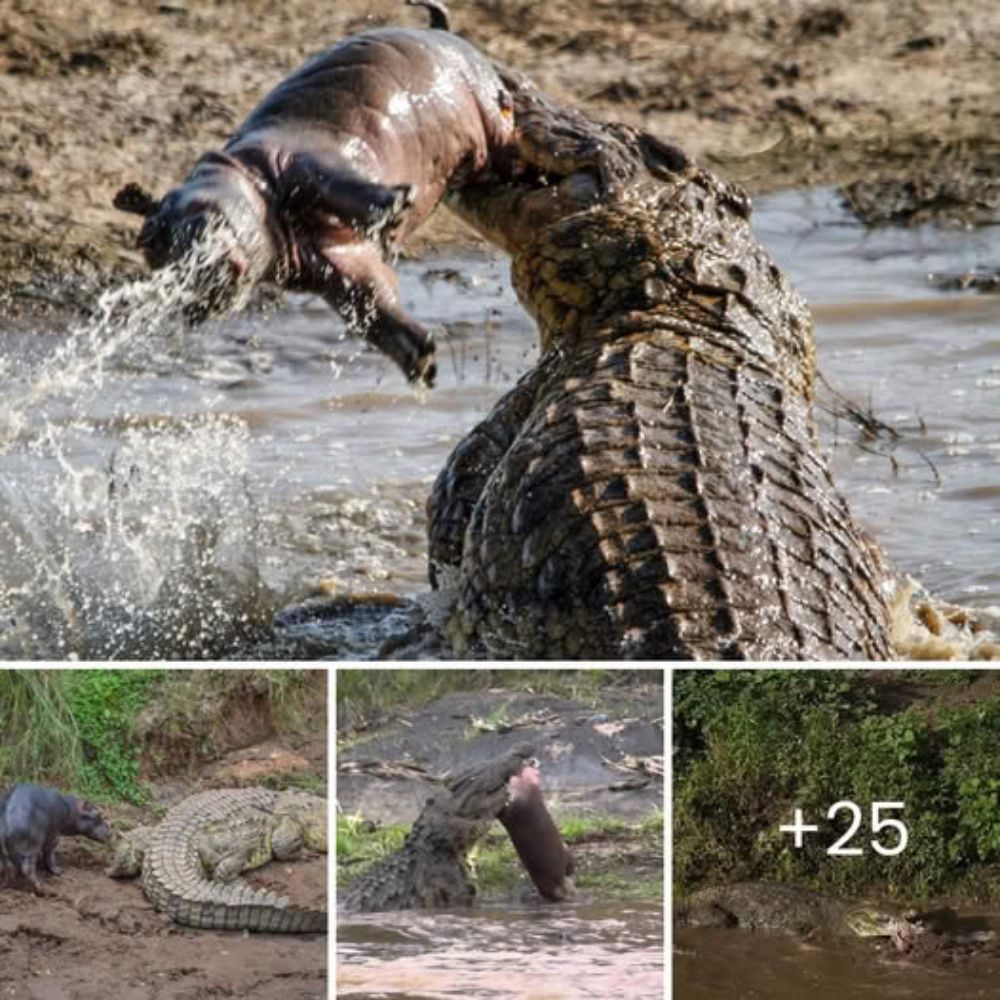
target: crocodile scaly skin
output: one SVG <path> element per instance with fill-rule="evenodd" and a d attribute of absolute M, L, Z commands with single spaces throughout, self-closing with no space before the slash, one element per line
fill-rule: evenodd
<path fill-rule="evenodd" d="M 238 880 L 225 884 L 205 878 L 197 846 L 199 832 L 211 825 L 216 832 L 225 828 L 231 829 L 233 838 L 241 841 L 266 836 L 281 793 L 260 788 L 210 790 L 190 796 L 169 811 L 150 837 L 145 853 L 141 878 L 146 895 L 155 907 L 180 924 L 203 929 L 236 930 L 276 933 L 324 932 L 328 926 L 326 912 L 292 906 L 288 899 L 267 891 L 255 889 Z"/>
<path fill-rule="evenodd" d="M 602 126 L 522 96 L 518 111 L 527 159 L 550 171 L 554 156 L 529 148 L 548 135 L 581 152 L 579 164 L 563 155 L 567 172 L 594 162 L 609 169 L 558 177 L 465 189 L 452 202 L 466 219 L 513 254 L 513 282 L 520 300 L 538 322 L 543 354 L 539 363 L 459 445 L 438 478 L 428 505 L 432 581 L 450 581 L 458 593 L 450 630 L 458 652 L 479 646 L 495 657 L 780 660 L 889 658 L 888 611 L 880 554 L 855 523 L 833 481 L 812 420 L 815 355 L 809 311 L 751 232 L 749 201 L 739 190 L 695 166 L 680 151 L 624 126 Z"/>

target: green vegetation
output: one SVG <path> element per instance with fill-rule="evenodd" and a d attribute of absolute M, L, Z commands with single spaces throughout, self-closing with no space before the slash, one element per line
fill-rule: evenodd
<path fill-rule="evenodd" d="M 518 692 L 548 693 L 578 700 L 586 704 L 597 704 L 602 690 L 614 685 L 631 683 L 644 679 L 652 683 L 662 681 L 662 671 L 617 670 L 531 669 L 362 669 L 337 671 L 337 709 L 340 729 L 350 730 L 364 723 L 380 719 L 395 711 L 402 711 L 425 704 L 450 691 L 471 691 L 502 688 Z"/>
<path fill-rule="evenodd" d="M 629 824 L 613 817 L 568 817 L 558 824 L 563 838 L 570 846 L 577 861 L 576 885 L 579 890 L 597 898 L 636 899 L 662 898 L 663 813 L 658 810 L 639 824 Z M 339 816 L 337 822 L 338 883 L 342 886 L 349 884 L 369 866 L 397 850 L 402 844 L 410 826 L 398 825 L 376 828 L 355 816 Z M 526 876 L 510 840 L 500 827 L 496 825 L 471 850 L 469 860 L 480 893 L 486 895 L 510 895 Z M 592 865 L 585 860 L 591 853 L 597 857 Z"/>
<path fill-rule="evenodd" d="M 5 782 L 15 779 L 28 780 L 34 777 L 49 776 L 65 779 L 77 773 L 82 763 L 82 751 L 77 726 L 68 703 L 64 687 L 64 674 L 58 671 L 20 670 L 0 669 L 0 733 L 5 734 L 0 744 L 0 778 Z"/>
<path fill-rule="evenodd" d="M 52 785 L 104 802 L 116 801 L 145 802 L 147 795 L 139 774 L 151 768 L 167 771 L 214 755 L 220 734 L 243 726 L 247 717 L 274 721 L 282 729 L 294 729 L 312 715 L 325 715 L 325 699 L 315 697 L 316 675 L 307 671 L 260 670 L 252 671 L 184 671 L 157 669 L 47 670 L 0 670 L 0 729 L 7 737 L 0 746 L 0 788 L 13 781 L 32 781 Z M 311 779 L 299 776 L 299 784 L 306 788 Z"/>
<path fill-rule="evenodd" d="M 0 673 L 0 728 L 14 737 L 0 752 L 0 776 L 5 782 L 13 780 L 47 781 L 70 786 L 84 795 L 99 799 L 108 798 L 141 801 L 143 795 L 138 780 L 138 752 L 129 739 L 130 727 L 144 700 L 145 689 L 162 671 L 155 670 L 85 671 L 8 670 Z"/>
<path fill-rule="evenodd" d="M 854 671 L 687 671 L 676 674 L 674 693 L 674 869 L 678 892 L 688 892 L 702 883 L 741 879 L 766 879 L 799 883 L 844 896 L 883 893 L 908 902 L 947 892 L 982 900 L 1000 897 L 1000 684 L 975 696 L 967 690 L 979 675 L 969 671 L 900 671 L 876 675 Z M 907 805 L 901 815 L 909 830 L 909 847 L 896 857 L 881 857 L 870 848 L 870 804 L 875 801 L 902 801 Z M 828 807 L 845 798 L 861 805 L 865 822 L 848 846 L 865 848 L 861 857 L 829 857 L 825 850 L 848 829 L 848 813 L 827 820 Z M 795 807 L 820 828 L 799 850 L 778 826 L 790 822 Z"/>
<path fill-rule="evenodd" d="M 370 865 L 382 859 L 400 848 L 409 829 L 408 825 L 393 825 L 385 827 L 377 827 L 358 816 L 345 816 L 338 814 L 336 840 L 337 848 L 338 882 L 342 884 L 349 883 Z"/>
<path fill-rule="evenodd" d="M 76 724 L 83 751 L 83 760 L 78 767 L 74 786 L 84 795 L 98 799 L 119 799 L 137 803 L 145 802 L 146 794 L 139 782 L 139 748 L 130 735 L 133 722 L 145 703 L 148 686 L 162 675 L 164 670 L 110 670 L 70 671 L 65 674 L 65 687 L 72 716 Z"/>

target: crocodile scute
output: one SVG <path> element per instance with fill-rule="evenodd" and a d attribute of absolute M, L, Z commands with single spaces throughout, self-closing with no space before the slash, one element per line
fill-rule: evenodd
<path fill-rule="evenodd" d="M 879 552 L 855 523 L 821 450 L 812 412 L 816 371 L 810 314 L 751 231 L 749 201 L 740 190 L 678 156 L 649 157 L 656 140 L 622 126 L 602 126 L 545 104 L 521 91 L 518 113 L 549 135 L 579 133 L 581 150 L 606 149 L 638 164 L 628 182 L 561 209 L 554 186 L 464 189 L 452 203 L 465 219 L 512 252 L 513 287 L 538 324 L 543 354 L 538 364 L 456 448 L 435 484 L 428 506 L 432 582 L 449 581 L 457 596 L 449 633 L 458 652 L 483 647 L 491 657 L 698 660 L 884 659 L 890 656 L 885 574 Z"/>
<path fill-rule="evenodd" d="M 500 814 L 508 800 L 508 782 L 523 769 L 531 758 L 532 747 L 520 744 L 501 757 L 464 768 L 444 780 L 441 788 L 428 798 L 400 848 L 365 872 L 338 897 L 338 909 L 341 913 L 470 906 L 476 894 L 476 888 L 467 860 L 469 850 Z"/>
<path fill-rule="evenodd" d="M 294 857 L 304 842 L 325 851 L 326 800 L 298 792 L 278 792 L 263 788 L 214 789 L 189 796 L 169 811 L 153 830 L 143 829 L 120 849 L 118 865 L 109 874 L 134 875 L 138 866 L 144 892 L 152 904 L 176 923 L 201 929 L 240 930 L 273 933 L 316 933 L 327 931 L 327 912 L 294 906 L 286 897 L 252 887 L 238 880 L 239 871 L 257 867 L 273 857 Z"/>

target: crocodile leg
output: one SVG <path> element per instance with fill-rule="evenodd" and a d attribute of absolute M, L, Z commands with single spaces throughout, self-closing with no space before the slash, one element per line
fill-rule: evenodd
<path fill-rule="evenodd" d="M 518 435 L 534 403 L 540 373 L 536 368 L 520 379 L 516 385 L 498 401 L 488 416 L 467 434 L 452 453 L 437 478 L 427 502 L 430 583 L 435 588 L 448 584 L 460 565 L 465 534 L 473 508 L 486 482 Z"/>

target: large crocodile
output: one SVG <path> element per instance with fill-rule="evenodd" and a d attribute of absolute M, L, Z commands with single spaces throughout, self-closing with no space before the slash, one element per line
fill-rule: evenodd
<path fill-rule="evenodd" d="M 324 853 L 327 848 L 327 800 L 298 791 L 278 792 L 262 788 L 214 789 L 190 796 L 171 809 L 156 827 L 139 827 L 119 840 L 108 874 L 118 878 L 140 875 L 144 891 L 151 903 L 177 923 L 204 929 L 292 933 L 323 932 L 327 927 L 327 912 L 293 906 L 287 898 L 248 886 L 238 880 L 240 872 L 262 866 L 273 858 L 284 860 L 296 856 L 304 846 Z"/>
<path fill-rule="evenodd" d="M 844 902 L 804 888 L 779 883 L 744 882 L 705 888 L 694 893 L 676 905 L 673 916 L 675 927 L 729 927 L 750 930 L 781 931 L 805 936 L 821 933 L 837 936 L 888 937 L 899 950 L 906 950 L 923 930 L 915 916 L 897 912 L 891 908 L 864 903 Z"/>
<path fill-rule="evenodd" d="M 553 106 L 525 80 L 507 72 L 525 170 L 520 176 L 464 188 L 449 204 L 490 239 L 510 252 L 516 294 L 538 322 L 543 353 L 539 362 L 457 446 L 435 484 L 428 506 L 432 585 L 450 581 L 458 596 L 449 631 L 459 653 L 480 642 L 495 657 L 739 659 L 887 659 L 889 614 L 879 553 L 854 522 L 821 451 L 813 418 L 815 355 L 809 311 L 751 232 L 749 201 L 743 192 L 694 165 L 681 150 L 629 127 L 597 124 L 575 112 Z"/>
<path fill-rule="evenodd" d="M 462 906 L 471 905 L 477 891 L 467 861 L 467 854 L 495 818 L 500 818 L 511 797 L 511 781 L 533 765 L 531 746 L 521 745 L 500 758 L 466 768 L 444 781 L 443 789 L 428 799 L 400 849 L 368 870 L 338 898 L 338 907 L 342 912 Z M 549 898 L 565 898 L 572 893 L 572 884 L 562 884 Z M 563 883 L 569 873 L 561 868 L 551 876 Z"/>

